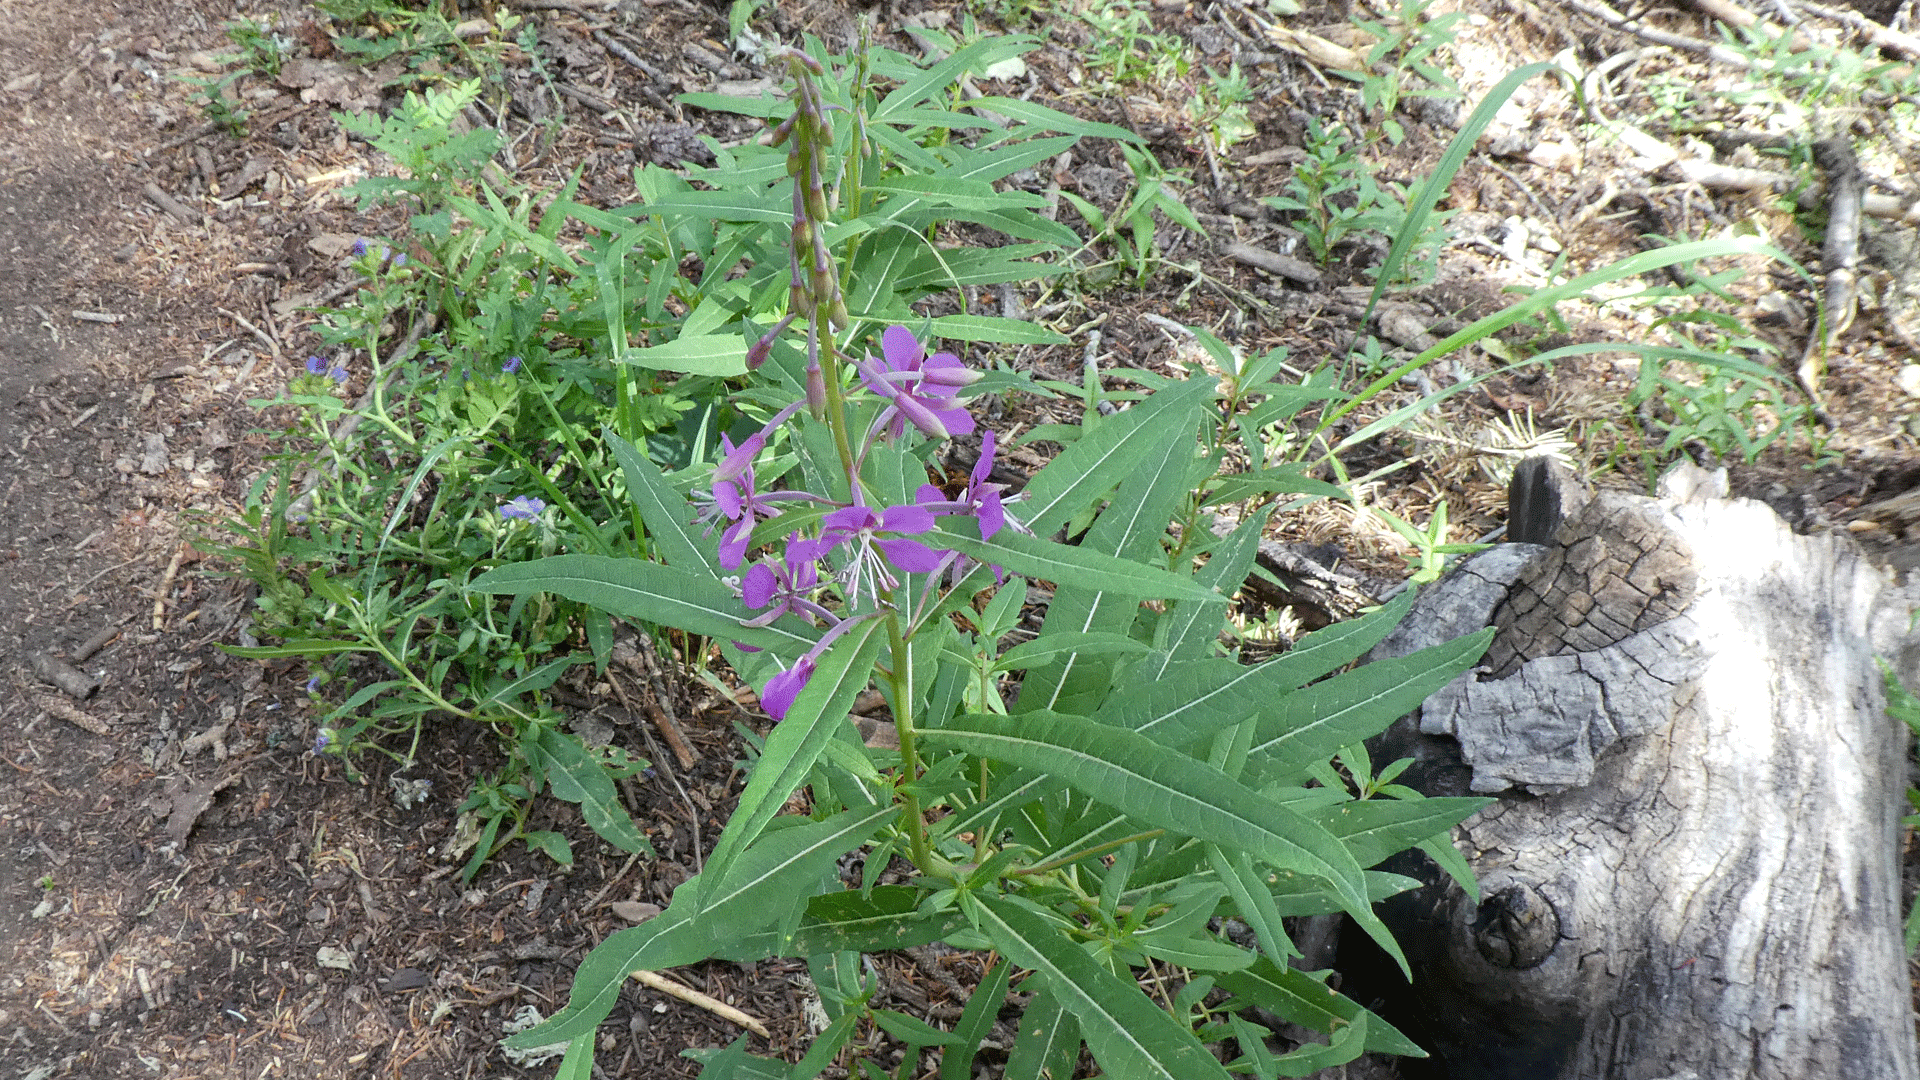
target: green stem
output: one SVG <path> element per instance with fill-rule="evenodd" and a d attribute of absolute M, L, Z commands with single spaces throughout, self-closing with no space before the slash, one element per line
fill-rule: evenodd
<path fill-rule="evenodd" d="M 1102 844 L 1039 865 L 1012 869 L 1009 873 L 1021 875 L 1035 875 L 1047 872 L 1103 852 L 1116 849 L 1136 841 L 1156 838 L 1165 834 L 1165 829 L 1152 829 Z"/>
<path fill-rule="evenodd" d="M 901 635 L 897 611 L 887 614 L 887 629 L 893 662 L 888 676 L 893 688 L 893 715 L 901 752 L 903 777 L 909 785 L 919 777 L 915 730 L 911 719 L 910 680 L 911 660 L 905 638 Z M 902 793 L 903 821 L 909 835 L 912 862 L 924 872 L 932 869 L 923 811 L 917 794 L 907 791 Z"/>

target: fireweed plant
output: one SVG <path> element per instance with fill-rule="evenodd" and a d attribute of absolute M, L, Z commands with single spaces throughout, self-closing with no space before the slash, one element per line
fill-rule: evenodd
<path fill-rule="evenodd" d="M 657 559 L 569 553 L 495 568 L 470 584 L 480 594 L 552 594 L 713 641 L 776 721 L 713 853 L 660 916 L 607 938 L 581 965 L 566 1009 L 510 1046 L 567 1046 L 561 1076 L 586 1076 L 600 1025 L 630 973 L 722 958 L 806 957 L 830 1022 L 798 1064 L 752 1057 L 742 1042 L 701 1056 L 707 1076 L 812 1077 L 877 1028 L 908 1048 L 898 1076 L 918 1075 L 921 1050 L 940 1047 L 942 1076 L 967 1077 L 1014 984 L 1029 996 L 1005 1076 L 1070 1076 L 1083 1044 L 1111 1077 L 1297 1076 L 1372 1051 L 1419 1054 L 1403 1035 L 1311 974 L 1292 969 L 1285 917 L 1342 911 L 1406 966 L 1371 904 L 1415 882 L 1366 868 L 1415 845 L 1472 886 L 1447 832 L 1485 800 L 1424 798 L 1390 784 L 1357 783 L 1336 763 L 1480 657 L 1487 633 L 1346 671 L 1406 613 L 1410 597 L 1306 638 L 1281 658 L 1245 665 L 1219 645 L 1229 598 L 1251 569 L 1266 511 L 1217 542 L 1197 520 L 1237 408 L 1270 421 L 1326 394 L 1276 382 L 1273 357 L 1214 375 L 1159 380 L 1126 410 L 1099 418 L 1016 495 L 991 479 L 1001 432 L 981 431 L 977 463 L 938 487 L 927 464 L 946 441 L 977 430 L 965 400 L 984 375 L 902 327 L 855 324 L 828 245 L 833 118 L 814 85 L 818 62 L 790 51 L 794 114 L 773 128 L 794 176 L 788 314 L 748 350 L 787 390 L 747 390 L 769 418 L 736 445 L 729 436 L 692 499 L 632 445 L 610 436 Z M 937 942 L 993 953 L 987 975 L 951 1031 L 879 1007 L 859 953 Z M 866 745 L 846 718 L 856 695 L 873 683 L 885 695 L 898 748 Z M 1331 1036 L 1278 1053 L 1247 1013 L 1257 1007 Z M 1042 582 L 1053 588 L 1038 637 L 1003 649 Z M 860 1059 L 860 1076 L 886 1075 Z"/>

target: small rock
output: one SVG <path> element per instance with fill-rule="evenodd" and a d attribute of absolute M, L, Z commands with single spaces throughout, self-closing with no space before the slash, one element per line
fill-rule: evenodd
<path fill-rule="evenodd" d="M 1920 397 L 1920 364 L 1906 364 L 1901 367 L 1896 377 L 1896 381 L 1901 390 L 1910 396 Z"/>

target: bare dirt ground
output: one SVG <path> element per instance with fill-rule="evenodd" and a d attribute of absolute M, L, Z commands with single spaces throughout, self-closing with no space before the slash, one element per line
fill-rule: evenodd
<path fill-rule="evenodd" d="M 300 367 L 308 341 L 301 305 L 344 282 L 338 239 L 373 231 L 338 195 L 338 171 L 365 159 L 328 116 L 335 104 L 259 78 L 239 84 L 254 117 L 245 139 L 208 129 L 177 75 L 217 70 L 225 20 L 277 13 L 284 28 L 314 23 L 301 4 L 203 0 L 0 0 L 0 616 L 0 1073 L 31 1078 L 518 1075 L 496 1044 L 523 1006 L 549 1014 L 563 1001 L 575 963 L 637 903 L 663 904 L 718 833 L 738 778 L 735 722 L 766 723 L 741 709 L 682 712 L 696 763 L 687 769 L 648 744 L 626 710 L 584 701 L 661 771 L 626 793 L 662 858 L 632 861 L 591 839 L 567 807 L 542 806 L 541 827 L 568 830 L 580 859 L 571 875 L 518 852 L 499 858 L 468 888 L 439 857 L 467 783 L 496 760 L 478 733 L 447 726 L 430 732 L 423 761 L 433 795 L 419 807 L 398 808 L 376 763 L 365 786 L 308 753 L 314 732 L 302 671 L 231 659 L 217 650 L 248 623 L 250 596 L 189 542 L 239 503 L 269 445 L 250 399 L 272 397 Z M 1074 98 L 1074 50 L 1087 42 L 1064 21 L 1034 62 L 1040 80 L 1081 113 L 1137 127 L 1168 166 L 1192 170 L 1192 202 L 1218 240 L 1272 241 L 1276 226 L 1252 199 L 1279 191 L 1306 115 L 1337 93 L 1292 56 L 1246 39 L 1238 6 L 1155 4 L 1157 22 L 1218 63 L 1236 54 L 1264 90 L 1252 113 L 1259 134 L 1212 161 L 1174 113 L 1151 101 Z M 1184 280 L 1095 300 L 1113 365 L 1165 364 L 1168 344 L 1143 313 L 1213 325 L 1253 348 L 1285 342 L 1305 364 L 1353 331 L 1348 266 L 1311 291 L 1265 277 L 1197 238 L 1169 232 L 1170 254 L 1238 290 L 1199 289 L 1183 299 Z M 1829 385 L 1842 462 L 1813 473 L 1789 455 L 1738 472 L 1737 484 L 1810 527 L 1831 527 L 1918 480 L 1906 399 L 1890 387 L 1906 348 L 1869 321 L 1833 362 Z M 531 13 L 570 81 L 648 126 L 688 121 L 729 139 L 746 130 L 735 119 L 661 110 L 672 93 L 755 72 L 707 70 L 679 46 L 695 40 L 724 55 L 725 11 L 678 0 Z M 682 1048 L 726 1045 L 739 1029 L 692 1005 L 632 985 L 603 1034 L 598 1063 L 611 1076 L 694 1076 Z M 1635 250 L 1638 221 L 1567 226 L 1597 195 L 1604 171 L 1520 166 L 1529 188 L 1471 166 L 1452 195 L 1455 207 L 1497 219 L 1556 210 L 1576 251 Z M 1607 361 L 1499 382 L 1457 407 L 1462 425 L 1531 408 L 1542 423 L 1578 423 L 1629 377 Z M 703 964 L 676 976 L 767 1021 L 776 1052 L 806 1045 L 799 963 Z M 586 109 L 526 180 L 552 184 L 583 163 L 588 200 L 618 206 L 647 143 Z M 1486 0 L 1474 30 L 1515 63 L 1571 46 L 1604 56 L 1622 40 L 1528 5 Z M 889 998 L 918 1015 L 950 1020 L 980 970 L 973 957 L 925 954 L 882 959 Z M 1500 519 L 1490 486 L 1429 467 L 1398 479 L 1400 506 L 1417 509 L 1446 494 L 1469 509 L 1461 533 L 1484 532 Z M 1299 524 L 1295 539 L 1334 542 L 1374 570 L 1391 570 L 1399 553 L 1377 527 L 1331 517 Z M 1419 297 L 1439 316 L 1481 315 L 1500 299 L 1496 280 L 1461 276 Z M 671 85 L 644 81 L 589 35 L 610 26 L 645 48 Z M 1447 136 L 1412 120 L 1396 178 L 1415 180 Z M 1682 195 L 1622 178 L 1674 233 L 1696 224 Z M 780 14 L 781 30 L 845 35 L 848 12 L 829 7 Z M 98 692 L 77 700 L 36 676 L 49 657 L 99 679 Z M 1069 180 L 1091 195 L 1109 161 L 1095 148 Z M 883 21 L 944 10 L 908 3 L 876 12 Z M 1535 128 L 1564 130 L 1572 120 L 1543 107 Z M 297 56 L 324 49 L 325 34 L 300 33 Z M 1887 552 L 1905 550 L 1896 526 L 1876 529 Z M 1341 14 L 1313 10 L 1304 25 L 1339 24 Z M 1073 371 L 1078 352 L 1034 360 Z"/>

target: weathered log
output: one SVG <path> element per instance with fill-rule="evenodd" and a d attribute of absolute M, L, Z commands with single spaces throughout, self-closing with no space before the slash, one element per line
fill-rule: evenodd
<path fill-rule="evenodd" d="M 1454 834 L 1481 885 L 1478 904 L 1430 864 L 1397 866 L 1432 883 L 1383 906 L 1416 971 L 1396 1020 L 1442 1058 L 1449 1078 L 1644 1080 L 1695 1073 L 1701 1080 L 1920 1077 L 1902 926 L 1898 831 L 1907 773 L 1905 729 L 1886 715 L 1876 655 L 1905 666 L 1913 592 L 1893 586 L 1844 536 L 1795 534 L 1762 503 L 1726 498 L 1726 476 L 1682 465 L 1654 499 L 1604 492 L 1570 511 L 1549 545 L 1507 544 L 1476 557 L 1432 586 L 1376 656 L 1400 655 L 1490 624 L 1502 628 L 1486 660 L 1375 742 L 1375 765 L 1414 756 L 1407 781 L 1431 794 L 1491 793 L 1501 797 Z"/>

